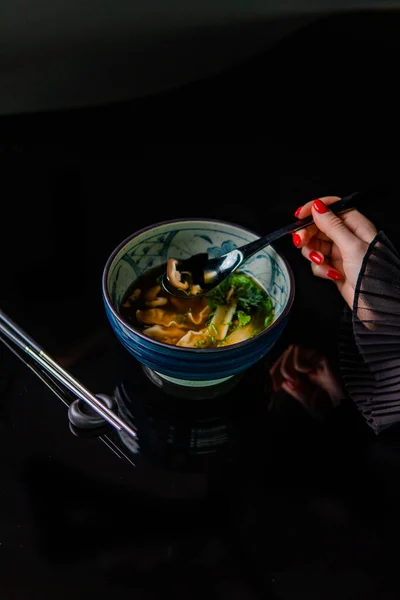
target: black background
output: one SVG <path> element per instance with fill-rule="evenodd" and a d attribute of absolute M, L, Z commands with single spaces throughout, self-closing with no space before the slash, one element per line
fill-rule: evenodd
<path fill-rule="evenodd" d="M 398 113 L 399 15 L 395 13 L 364 13 L 322 19 L 230 72 L 149 98 L 103 107 L 1 118 L 1 307 L 51 352 L 60 357 L 80 348 L 88 336 L 107 328 L 101 300 L 101 273 L 108 255 L 123 238 L 146 225 L 173 217 L 204 216 L 237 222 L 261 234 L 287 222 L 297 207 L 313 197 L 345 194 L 375 186 L 376 201 L 362 210 L 397 243 L 400 228 L 398 190 Z M 344 496 L 336 497 L 334 484 L 314 490 L 318 478 L 290 485 L 284 479 L 271 488 L 265 475 L 253 479 L 247 495 L 242 490 L 249 484 L 241 471 L 236 478 L 241 482 L 227 498 L 219 495 L 213 510 L 204 509 L 204 481 L 200 476 L 172 484 L 168 475 L 121 463 L 97 442 L 74 438 L 68 430 L 65 409 L 33 376 L 4 350 L 1 404 L 0 565 L 1 600 L 127 597 L 158 598 L 170 591 L 178 598 L 250 598 L 257 597 L 290 598 L 398 598 L 390 548 L 396 538 L 397 473 L 398 453 L 394 434 L 377 443 L 359 422 L 344 447 L 353 450 L 340 461 L 349 468 L 336 482 Z M 282 342 L 301 341 L 330 351 L 334 346 L 342 304 L 327 282 L 316 281 L 288 238 L 278 244 L 294 268 L 297 287 L 292 319 Z M 255 527 L 257 543 L 244 538 L 245 558 L 238 549 L 231 553 L 223 516 L 227 505 L 246 513 L 244 531 Z M 88 385 L 102 385 L 96 358 L 84 360 L 79 374 Z M 168 500 L 175 485 L 193 497 L 188 506 Z M 325 463 L 317 451 L 314 474 L 339 469 L 334 461 Z M 299 437 L 280 439 L 278 447 L 294 457 Z M 262 547 L 271 530 L 278 551 L 263 554 Z M 358 443 L 363 449 L 363 461 L 359 462 Z"/>

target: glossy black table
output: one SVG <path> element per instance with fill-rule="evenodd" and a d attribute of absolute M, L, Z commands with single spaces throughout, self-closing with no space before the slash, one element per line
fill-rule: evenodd
<path fill-rule="evenodd" d="M 398 151 L 384 140 L 394 138 L 398 106 L 395 71 L 398 60 L 398 20 L 388 13 L 326 20 L 227 74 L 155 97 L 108 107 L 96 107 L 57 114 L 15 116 L 2 121 L 1 156 L 19 159 L 2 170 L 2 184 L 13 192 L 2 211 L 0 246 L 2 261 L 1 307 L 95 393 L 112 394 L 123 380 L 130 389 L 128 407 L 139 431 L 139 448 L 131 448 L 111 430 L 101 431 L 101 439 L 70 430 L 68 407 L 74 399 L 54 392 L 11 353 L 0 345 L 0 600 L 62 600 L 72 598 L 187 598 L 307 600 L 391 600 L 400 597 L 397 579 L 400 493 L 398 471 L 400 456 L 398 427 L 376 438 L 348 403 L 321 428 L 283 397 L 281 414 L 268 413 L 268 366 L 290 341 L 317 347 L 333 356 L 342 306 L 327 283 L 313 279 L 309 267 L 287 239 L 278 246 L 293 266 L 297 287 L 291 322 L 268 360 L 246 375 L 229 395 L 203 407 L 164 396 L 118 346 L 105 321 L 100 286 L 102 268 L 110 252 L 127 234 L 154 221 L 155 211 L 150 200 L 164 198 L 165 189 L 173 190 L 174 206 L 158 201 L 157 219 L 200 215 L 234 221 L 262 233 L 285 223 L 300 203 L 327 194 L 345 195 L 372 183 L 393 182 L 392 193 L 364 211 L 395 240 L 399 234 Z M 124 219 L 112 219 L 106 207 L 125 200 Z M 135 201 L 141 189 L 147 190 L 139 211 Z"/>
<path fill-rule="evenodd" d="M 30 275 L 30 262 L 17 261 L 23 276 L 7 279 L 12 285 L 2 291 L 2 308 L 53 356 L 95 394 L 115 395 L 119 389 L 119 408 L 138 431 L 138 443 L 131 443 L 107 427 L 95 436 L 71 427 L 67 409 L 75 399 L 58 390 L 56 394 L 8 349 L 1 346 L 0 390 L 1 512 L 1 594 L 8 600 L 25 600 L 59 598 L 162 598 L 169 591 L 178 598 L 333 598 L 391 599 L 397 592 L 395 557 L 391 548 L 398 538 L 400 493 L 397 473 L 400 456 L 398 428 L 376 438 L 350 403 L 346 404 L 322 427 L 285 397 L 278 405 L 283 410 L 268 412 L 270 393 L 268 367 L 291 341 L 318 348 L 336 360 L 336 337 L 343 304 L 329 282 L 316 280 L 289 238 L 280 240 L 277 249 L 288 257 L 296 278 L 296 297 L 288 327 L 270 355 L 242 377 L 231 391 L 211 401 L 199 402 L 166 394 L 150 381 L 141 368 L 118 344 L 105 318 L 100 288 L 102 261 L 125 233 L 117 223 L 95 252 L 85 244 L 69 244 L 72 216 L 64 222 L 48 232 L 47 245 L 54 235 L 54 248 Z M 329 178 L 283 177 L 280 191 L 281 203 L 252 205 L 244 224 L 262 233 L 260 223 L 278 227 L 293 210 L 294 197 L 308 199 L 329 190 Z M 85 243 L 96 237 L 102 216 L 91 212 L 76 226 L 86 233 Z M 364 207 L 378 224 L 392 226 L 381 205 Z M 215 205 L 213 216 L 230 220 L 235 203 Z M 66 198 L 65 180 L 49 168 L 49 181 L 55 182 L 60 198 Z M 355 184 L 351 170 L 342 171 L 341 193 L 348 193 Z M 74 178 L 74 191 L 83 196 L 82 180 Z M 184 216 L 187 206 L 177 198 L 176 211 Z M 122 169 L 108 164 L 107 179 Z M 138 218 L 151 222 L 151 207 Z M 78 166 L 82 174 L 87 173 L 87 164 Z M 46 294 L 49 282 L 56 295 Z"/>
<path fill-rule="evenodd" d="M 214 586 L 216 576 L 221 587 L 254 586 L 246 570 L 253 568 L 242 561 L 243 549 L 237 538 L 241 533 L 231 521 L 238 507 L 235 498 L 243 496 L 236 483 L 243 485 L 255 466 L 254 440 L 262 440 L 266 374 L 265 365 L 260 363 L 238 381 L 233 390 L 209 400 L 195 400 L 165 393 L 149 380 L 138 363 L 122 348 L 110 332 L 102 330 L 87 342 L 89 351 L 75 362 L 72 356 L 60 360 L 91 390 L 118 398 L 118 412 L 137 432 L 138 438 L 133 440 L 108 426 L 96 431 L 74 426 L 68 417 L 68 407 L 76 400 L 56 384 L 23 357 L 2 348 L 2 403 L 3 447 L 6 451 L 5 478 L 9 477 L 3 508 L 18 519 L 11 519 L 3 532 L 2 546 L 8 567 L 2 584 L 10 598 L 24 597 L 31 586 L 40 581 L 41 594 L 63 598 L 77 588 L 101 596 L 104 591 L 130 594 L 142 586 L 145 594 L 164 592 L 166 584 L 173 590 L 186 589 L 197 595 L 211 576 L 208 585 Z M 63 590 L 47 576 L 47 570 L 64 575 L 69 579 Z M 20 579 L 14 569 L 24 569 L 25 577 Z"/>
<path fill-rule="evenodd" d="M 121 347 L 107 327 L 101 327 L 58 360 L 95 393 L 112 395 L 118 402 L 118 411 L 136 430 L 139 438 L 134 441 L 106 426 L 95 433 L 72 426 L 67 413 L 74 398 L 36 374 L 9 350 L 2 347 L 1 380 L 2 516 L 2 594 L 11 600 L 35 598 L 38 589 L 42 598 L 97 597 L 163 598 L 167 589 L 178 598 L 300 598 L 306 595 L 312 598 L 392 598 L 397 589 L 393 567 L 395 557 L 390 549 L 400 523 L 396 514 L 400 490 L 396 477 L 400 448 L 397 428 L 376 439 L 349 402 L 337 409 L 323 426 L 313 422 L 303 410 L 282 396 L 279 411 L 268 411 L 270 392 L 268 368 L 287 340 L 281 340 L 271 354 L 239 379 L 233 389 L 210 400 L 195 400 L 166 393 L 146 377 L 141 366 Z"/>

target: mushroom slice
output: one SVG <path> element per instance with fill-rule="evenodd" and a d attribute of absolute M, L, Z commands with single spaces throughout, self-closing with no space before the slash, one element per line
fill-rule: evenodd
<path fill-rule="evenodd" d="M 179 289 L 183 290 L 187 290 L 189 286 L 189 282 L 181 282 L 181 273 L 177 270 L 178 260 L 172 258 L 168 260 L 167 267 L 167 275 L 171 285 Z"/>

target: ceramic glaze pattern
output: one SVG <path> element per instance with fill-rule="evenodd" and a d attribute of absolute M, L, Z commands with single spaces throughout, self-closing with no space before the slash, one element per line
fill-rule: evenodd
<path fill-rule="evenodd" d="M 245 263 L 241 270 L 251 275 L 267 290 L 273 301 L 275 312 L 275 319 L 272 326 L 252 339 L 230 347 L 215 349 L 184 349 L 151 340 L 122 321 L 118 313 L 119 306 L 128 288 L 145 270 L 164 263 L 170 258 L 187 258 L 196 253 L 206 252 L 212 257 L 222 255 L 257 238 L 255 234 L 233 224 L 209 220 L 180 220 L 158 224 L 134 234 L 120 245 L 110 257 L 103 274 L 103 296 L 107 316 L 115 333 L 122 344 L 138 361 L 161 374 L 187 381 L 207 381 L 231 376 L 251 366 L 270 350 L 285 328 L 294 293 L 293 276 L 285 260 L 271 247 L 262 250 Z"/>
<path fill-rule="evenodd" d="M 211 258 L 220 256 L 257 238 L 257 236 L 249 232 L 228 235 L 225 230 L 214 227 L 205 233 L 203 228 L 193 228 L 185 226 L 166 232 L 143 236 L 138 240 L 132 240 L 131 244 L 127 244 L 124 253 L 115 260 L 110 273 L 109 282 L 113 303 L 118 309 L 130 284 L 146 270 L 166 262 L 171 257 L 182 259 L 188 258 L 196 253 L 207 252 Z M 273 301 L 276 317 L 280 315 L 287 301 L 290 288 L 287 271 L 282 260 L 272 247 L 268 247 L 247 261 L 241 270 L 249 274 L 259 281 L 268 292 Z"/>

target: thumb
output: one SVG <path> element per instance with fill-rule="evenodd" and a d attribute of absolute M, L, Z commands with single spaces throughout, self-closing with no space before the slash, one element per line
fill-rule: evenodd
<path fill-rule="evenodd" d="M 338 246 L 342 253 L 348 249 L 350 245 L 359 240 L 350 230 L 339 216 L 335 215 L 321 199 L 313 201 L 312 210 L 312 214 L 315 224 L 321 232 L 325 234 Z"/>

